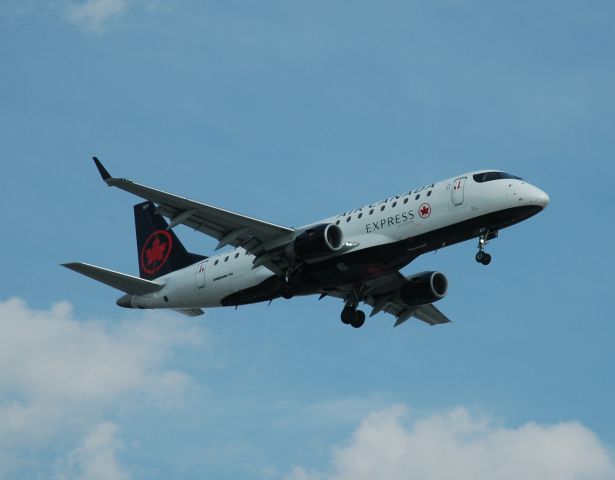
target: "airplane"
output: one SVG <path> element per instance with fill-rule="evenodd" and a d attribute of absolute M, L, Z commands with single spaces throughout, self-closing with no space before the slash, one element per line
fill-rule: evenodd
<path fill-rule="evenodd" d="M 372 307 L 370 317 L 382 312 L 393 314 L 396 327 L 413 317 L 431 325 L 447 323 L 451 320 L 433 304 L 448 295 L 448 279 L 443 273 L 431 270 L 404 277 L 399 271 L 420 255 L 478 237 L 477 262 L 487 266 L 493 258 L 484 250 L 487 243 L 497 237 L 499 231 L 532 217 L 547 207 L 550 199 L 545 192 L 516 176 L 497 170 L 480 170 L 449 178 L 296 228 L 285 227 L 175 195 L 122 178 L 112 177 L 97 157 L 92 158 L 105 184 L 130 192 L 146 201 L 134 206 L 139 265 L 139 277 L 80 262 L 67 263 L 63 266 L 124 292 L 116 302 L 119 307 L 146 309 L 172 309 L 189 316 L 200 316 L 205 308 L 244 305 L 300 295 L 330 296 L 341 299 L 344 305 L 340 316 L 343 323 L 358 329 L 364 325 L 367 315 L 357 307 L 362 303 Z M 215 250 L 229 246 L 233 249 L 209 257 L 188 252 L 172 230 L 181 224 L 219 240 Z"/>

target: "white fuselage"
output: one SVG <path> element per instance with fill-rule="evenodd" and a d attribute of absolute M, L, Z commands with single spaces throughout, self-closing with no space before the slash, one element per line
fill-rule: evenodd
<path fill-rule="evenodd" d="M 342 256 L 349 251 L 354 252 L 401 241 L 465 222 L 483 216 L 520 207 L 533 206 L 544 208 L 548 202 L 548 196 L 540 189 L 520 179 L 511 178 L 480 182 L 474 180 L 474 175 L 487 171 L 477 171 L 455 177 L 318 221 L 302 228 L 320 224 L 336 224 L 342 229 L 344 242 L 351 250 L 347 249 L 338 254 Z M 145 295 L 132 295 L 130 306 L 144 308 L 175 308 L 220 307 L 222 299 L 236 292 L 256 286 L 275 274 L 265 266 L 253 267 L 254 257 L 241 248 L 238 248 L 213 256 L 193 265 L 158 278 L 156 282 L 165 285 L 160 291 Z"/>

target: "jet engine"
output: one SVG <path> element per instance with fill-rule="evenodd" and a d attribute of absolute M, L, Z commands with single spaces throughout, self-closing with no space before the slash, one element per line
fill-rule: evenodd
<path fill-rule="evenodd" d="M 332 224 L 320 224 L 302 231 L 287 248 L 287 252 L 290 256 L 299 258 L 307 262 L 316 261 L 341 250 L 343 243 L 343 233 L 339 226 Z"/>
<path fill-rule="evenodd" d="M 446 296 L 448 287 L 448 281 L 445 275 L 439 272 L 427 271 L 408 277 L 397 293 L 399 300 L 409 306 L 419 306 L 435 302 Z"/>

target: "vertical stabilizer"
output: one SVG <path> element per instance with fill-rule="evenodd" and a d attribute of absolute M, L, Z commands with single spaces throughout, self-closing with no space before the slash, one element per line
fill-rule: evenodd
<path fill-rule="evenodd" d="M 152 280 L 161 276 L 189 266 L 206 257 L 188 252 L 175 234 L 172 229 L 168 229 L 168 224 L 162 216 L 156 213 L 156 206 L 151 202 L 144 202 L 134 206 L 134 212 L 140 277 L 148 280 Z"/>

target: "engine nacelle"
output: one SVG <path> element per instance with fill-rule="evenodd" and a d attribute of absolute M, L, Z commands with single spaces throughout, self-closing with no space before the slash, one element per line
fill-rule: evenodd
<path fill-rule="evenodd" d="M 427 271 L 415 275 L 411 277 L 407 277 L 405 282 L 399 290 L 397 294 L 400 300 L 408 306 L 419 306 L 428 304 L 439 300 L 446 296 L 448 287 L 448 281 L 445 275 L 439 272 Z"/>
<path fill-rule="evenodd" d="M 321 224 L 302 231 L 287 248 L 287 253 L 291 256 L 297 257 L 307 262 L 315 261 L 339 251 L 343 245 L 343 233 L 339 226 L 332 224 Z"/>

